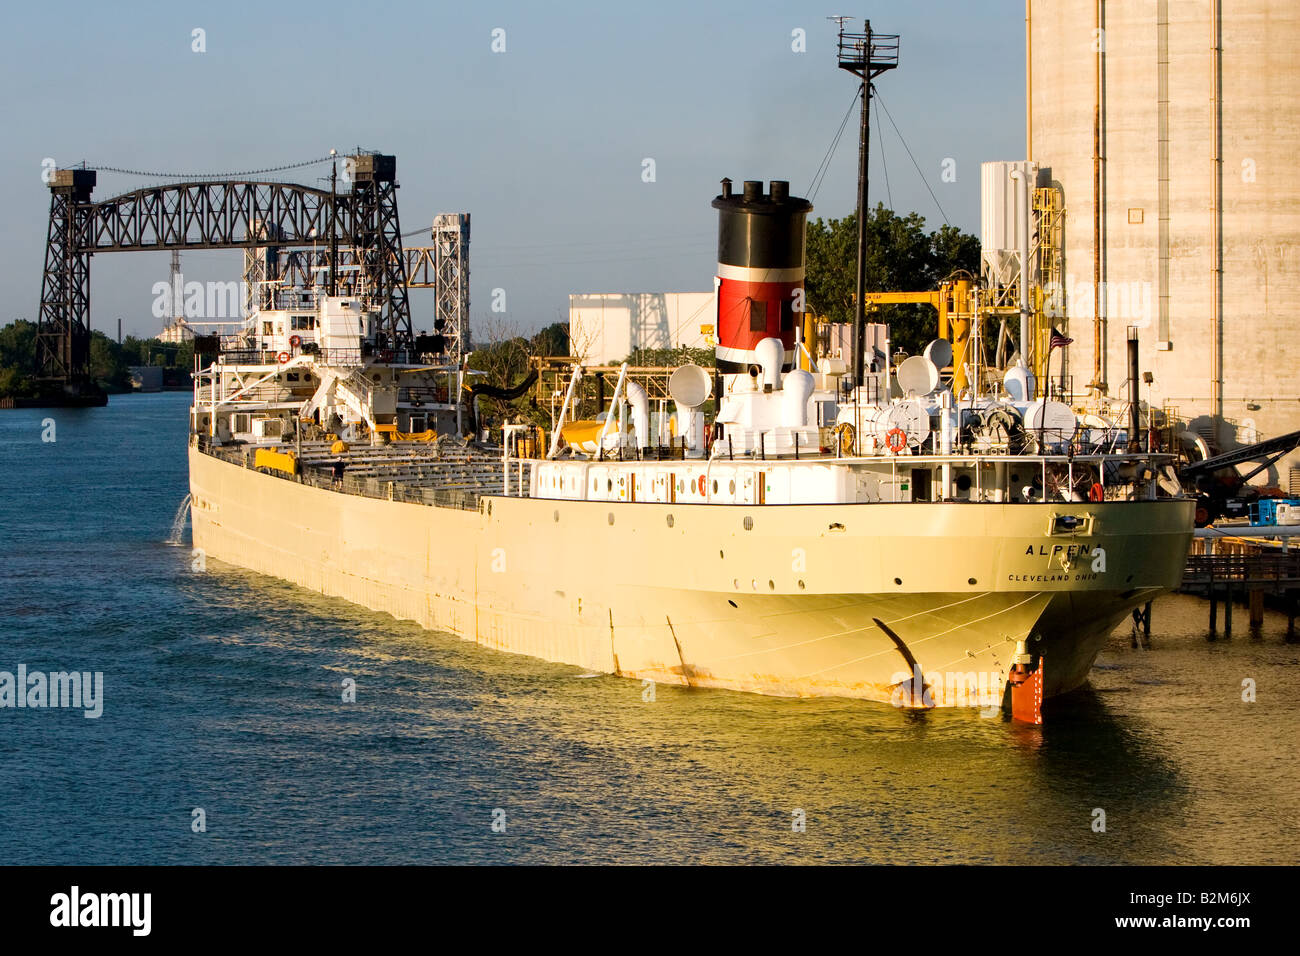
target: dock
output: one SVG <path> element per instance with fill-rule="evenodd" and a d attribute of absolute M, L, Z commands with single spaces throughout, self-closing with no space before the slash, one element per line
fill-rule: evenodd
<path fill-rule="evenodd" d="M 1279 605 L 1288 617 L 1287 642 L 1296 642 L 1295 620 L 1300 588 L 1300 550 L 1288 547 L 1288 539 L 1300 529 L 1263 526 L 1230 526 L 1232 527 L 1199 529 L 1188 557 L 1180 591 L 1206 598 L 1209 603 L 1209 640 L 1217 639 L 1219 608 L 1223 609 L 1223 635 L 1231 637 L 1234 606 L 1241 601 L 1248 610 L 1249 627 L 1254 630 L 1262 626 L 1266 598 Z M 1265 542 L 1269 539 L 1280 539 L 1282 547 L 1273 547 Z"/>

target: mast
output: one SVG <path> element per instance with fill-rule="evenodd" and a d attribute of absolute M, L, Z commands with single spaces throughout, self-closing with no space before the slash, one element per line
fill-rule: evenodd
<path fill-rule="evenodd" d="M 898 60 L 899 35 L 874 34 L 869 20 L 864 20 L 863 33 L 847 33 L 841 20 L 838 40 L 838 66 L 860 78 L 861 103 L 857 207 L 858 242 L 852 344 L 853 383 L 855 388 L 863 383 L 865 323 L 866 220 L 869 177 L 870 104 L 873 78 L 888 70 L 896 68 Z"/>
<path fill-rule="evenodd" d="M 331 176 L 331 186 L 329 220 L 328 279 L 327 294 L 331 297 L 336 296 L 337 229 L 336 225 L 337 215 L 337 160 L 332 161 Z"/>

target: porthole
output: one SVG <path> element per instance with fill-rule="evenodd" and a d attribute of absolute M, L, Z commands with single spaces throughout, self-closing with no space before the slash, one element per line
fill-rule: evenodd
<path fill-rule="evenodd" d="M 733 600 L 728 599 L 728 604 L 734 608 L 738 608 L 738 604 Z"/>
<path fill-rule="evenodd" d="M 725 555 L 723 550 L 719 550 L 719 555 L 720 559 L 725 559 Z"/>
<path fill-rule="evenodd" d="M 715 495 L 718 491 L 718 483 L 716 479 L 712 481 L 712 491 Z"/>
<path fill-rule="evenodd" d="M 560 516 L 558 510 L 553 511 L 553 518 L 555 522 L 559 522 Z"/>
<path fill-rule="evenodd" d="M 977 579 L 973 577 L 972 577 L 968 579 L 968 584 L 973 586 L 977 584 Z"/>
<path fill-rule="evenodd" d="M 729 482 L 729 492 L 734 495 L 736 490 L 736 487 L 734 479 Z"/>
<path fill-rule="evenodd" d="M 752 516 L 747 516 L 744 518 L 743 525 L 745 530 L 753 530 L 753 521 Z"/>
<path fill-rule="evenodd" d="M 804 580 L 800 579 L 797 583 L 798 588 L 805 591 L 806 587 Z"/>
<path fill-rule="evenodd" d="M 901 578 L 896 577 L 893 582 L 897 585 L 902 585 L 902 581 Z"/>
<path fill-rule="evenodd" d="M 612 526 L 615 522 L 615 516 L 612 512 L 608 514 L 608 524 Z"/>
<path fill-rule="evenodd" d="M 666 516 L 666 523 L 669 528 L 674 527 L 674 515 L 670 514 Z"/>
<path fill-rule="evenodd" d="M 759 586 L 758 585 L 757 579 L 751 579 L 751 586 L 752 590 L 757 591 Z"/>
<path fill-rule="evenodd" d="M 613 483 L 612 478 L 607 479 L 607 491 L 612 491 Z"/>
<path fill-rule="evenodd" d="M 774 591 L 775 589 L 775 585 L 774 581 L 770 579 L 768 583 L 769 589 L 770 590 Z"/>

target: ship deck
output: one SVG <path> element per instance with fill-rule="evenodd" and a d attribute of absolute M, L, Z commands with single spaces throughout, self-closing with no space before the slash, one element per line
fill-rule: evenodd
<path fill-rule="evenodd" d="M 299 463 L 299 482 L 348 494 L 431 505 L 476 509 L 481 495 L 502 493 L 505 470 L 500 448 L 444 436 L 434 441 L 397 441 L 382 446 L 354 445 L 339 454 L 332 452 L 329 441 L 304 441 L 299 445 L 281 442 L 247 443 L 220 446 L 202 444 L 200 450 L 226 461 L 289 480 L 288 473 L 253 466 L 257 449 L 296 453 Z"/>

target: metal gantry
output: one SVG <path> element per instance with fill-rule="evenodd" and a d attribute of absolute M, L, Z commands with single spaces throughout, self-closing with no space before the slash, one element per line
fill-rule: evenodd
<path fill-rule="evenodd" d="M 89 384 L 89 301 L 90 297 L 89 256 L 80 248 L 79 239 L 86 231 L 91 215 L 90 196 L 96 182 L 96 172 L 88 170 L 56 170 L 50 183 L 51 200 L 36 347 L 42 378 L 74 389 Z"/>
<path fill-rule="evenodd" d="M 93 169 L 56 170 L 51 183 L 51 206 L 37 338 L 38 358 L 44 379 L 70 385 L 89 382 L 90 298 L 89 257 L 100 252 L 240 248 L 255 251 L 257 261 L 245 265 L 273 279 L 280 247 L 343 243 L 355 250 L 356 261 L 362 265 L 369 304 L 380 312 L 380 329 L 394 347 L 409 347 L 413 339 L 396 197 L 395 156 L 364 153 L 353 158 L 351 190 L 343 195 L 297 184 L 242 181 L 189 182 L 144 188 L 97 203 L 90 202 L 97 175 Z"/>
<path fill-rule="evenodd" d="M 446 338 L 448 357 L 457 364 L 471 346 L 469 331 L 469 263 L 470 217 L 469 213 L 448 213 L 435 216 L 432 229 L 435 275 L 435 331 Z"/>

